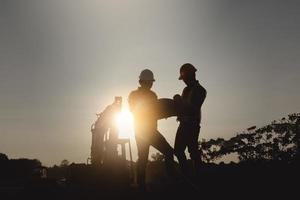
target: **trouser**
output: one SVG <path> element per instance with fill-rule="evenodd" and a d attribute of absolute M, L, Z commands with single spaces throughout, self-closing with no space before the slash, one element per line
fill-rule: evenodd
<path fill-rule="evenodd" d="M 194 161 L 195 168 L 197 169 L 200 167 L 201 163 L 201 155 L 198 146 L 198 139 L 200 131 L 200 127 L 199 123 L 195 122 L 181 122 L 177 130 L 174 148 L 175 154 L 179 162 L 180 167 L 183 173 L 188 173 L 187 163 L 187 159 L 185 154 L 185 150 L 187 146 L 191 159 Z"/>
<path fill-rule="evenodd" d="M 143 137 L 142 133 L 137 134 L 135 138 L 136 138 L 137 149 L 138 151 L 137 173 L 137 182 L 142 188 L 145 184 L 146 174 L 146 169 L 148 158 L 150 145 L 151 145 L 162 153 L 165 157 L 165 165 L 167 173 L 170 174 L 172 173 L 174 160 L 174 150 L 166 140 L 161 134 L 161 133 L 156 130 L 155 131 L 152 135 L 147 137 Z"/>

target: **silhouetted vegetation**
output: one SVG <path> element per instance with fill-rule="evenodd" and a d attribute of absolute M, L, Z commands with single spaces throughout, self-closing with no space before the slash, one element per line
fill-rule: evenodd
<path fill-rule="evenodd" d="M 4 154 L 0 154 L 0 180 L 28 180 L 32 178 L 37 176 L 41 176 L 41 170 L 43 167 L 40 161 L 36 159 L 28 159 L 24 158 L 18 159 L 10 159 Z"/>
<path fill-rule="evenodd" d="M 236 153 L 239 161 L 241 162 L 248 161 L 262 162 L 273 161 L 282 161 L 288 163 L 293 161 L 299 152 L 299 134 L 300 113 L 296 114 L 292 114 L 277 121 L 274 121 L 270 124 L 260 128 L 256 128 L 256 126 L 250 127 L 245 131 L 236 135 L 228 140 L 225 140 L 221 138 L 198 142 L 202 151 L 202 157 L 205 162 L 213 162 L 229 154 Z"/>

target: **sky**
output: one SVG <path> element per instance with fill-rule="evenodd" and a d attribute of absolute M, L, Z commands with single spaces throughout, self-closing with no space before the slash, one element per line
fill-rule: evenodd
<path fill-rule="evenodd" d="M 184 84 L 178 80 L 180 65 L 190 61 L 197 69 L 197 79 L 207 90 L 207 97 L 202 109 L 203 116 L 200 139 L 229 138 L 253 125 L 260 127 L 290 114 L 300 111 L 300 11 L 300 1 L 258 0 L 249 1 L 227 0 L 105 0 L 50 0 L 0 0 L 0 152 L 7 154 L 11 158 L 37 158 L 46 166 L 57 164 L 64 159 L 74 162 L 85 162 L 90 155 L 91 136 L 90 127 L 96 119 L 96 115 L 112 102 L 115 96 L 122 96 L 125 103 L 130 92 L 138 87 L 138 78 L 140 71 L 146 68 L 151 69 L 154 73 L 156 81 L 153 87 L 159 98 L 170 98 L 183 90 Z M 173 147 L 177 125 L 175 118 L 159 120 L 159 130 Z M 137 149 L 133 146 L 135 161 Z"/>

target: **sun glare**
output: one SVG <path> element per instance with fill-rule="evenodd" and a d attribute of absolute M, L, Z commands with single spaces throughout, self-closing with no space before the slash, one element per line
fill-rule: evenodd
<path fill-rule="evenodd" d="M 128 108 L 123 108 L 121 112 L 116 116 L 116 120 L 117 126 L 119 130 L 119 138 L 130 138 L 130 139 L 134 138 L 133 118 L 132 114 L 129 110 Z"/>

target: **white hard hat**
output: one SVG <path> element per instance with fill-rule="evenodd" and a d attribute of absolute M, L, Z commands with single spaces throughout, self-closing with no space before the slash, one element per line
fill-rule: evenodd
<path fill-rule="evenodd" d="M 152 71 L 148 69 L 144 69 L 146 70 L 141 71 L 139 78 L 140 80 L 145 81 L 155 81 L 154 76 Z"/>

